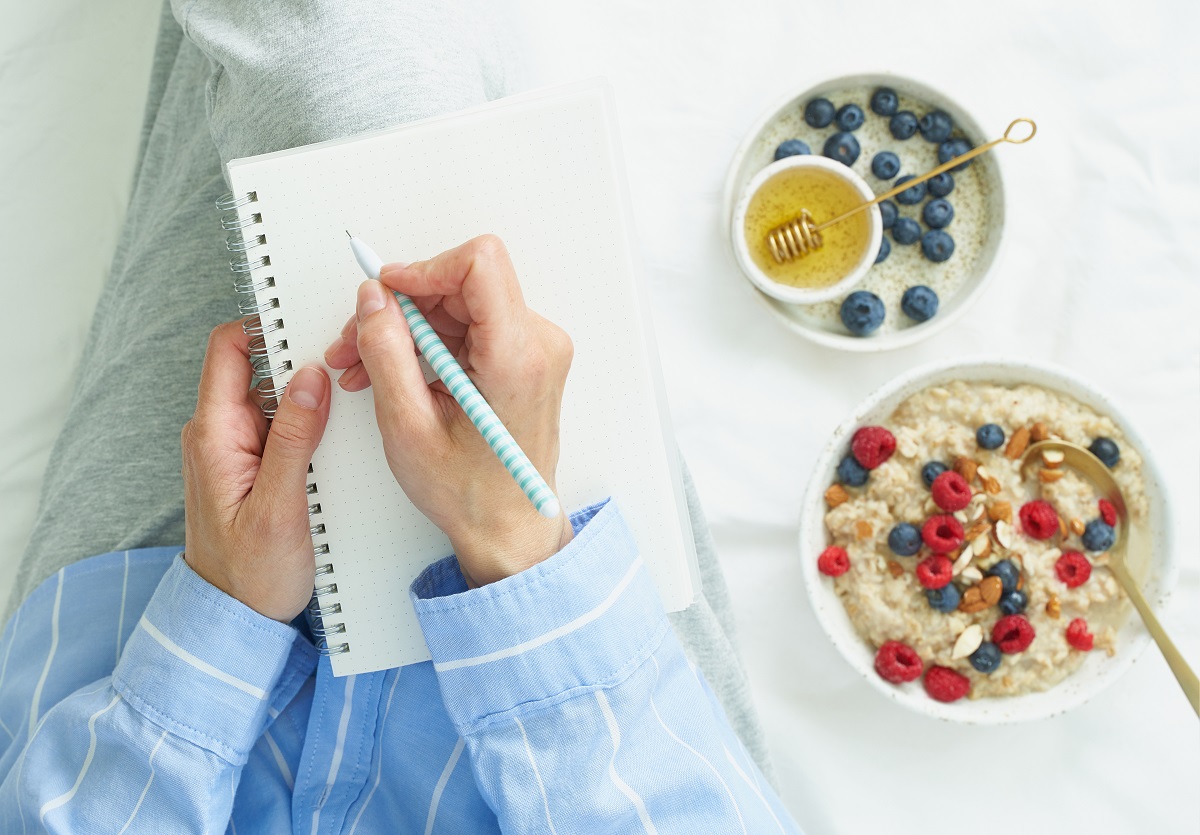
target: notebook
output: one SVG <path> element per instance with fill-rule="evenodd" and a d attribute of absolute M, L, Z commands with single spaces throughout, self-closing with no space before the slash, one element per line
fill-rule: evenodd
<path fill-rule="evenodd" d="M 576 348 L 561 412 L 561 453 L 556 483 L 568 512 L 611 496 L 619 503 L 668 612 L 684 609 L 699 593 L 699 571 L 643 288 L 639 280 L 611 89 L 600 79 L 513 96 L 455 114 L 343 139 L 229 162 L 230 193 L 219 203 L 243 302 L 255 368 L 265 393 L 280 393 L 295 369 L 318 361 L 354 310 L 356 287 L 364 280 L 348 245 L 345 229 L 371 244 L 387 262 L 425 259 L 485 232 L 499 234 L 510 252 L 528 305 L 569 332 Z M 310 624 L 337 677 L 424 661 L 429 655 L 407 591 L 411 582 L 428 564 L 451 553 L 448 539 L 409 502 L 388 469 L 374 417 L 372 390 L 348 394 L 335 385 L 329 424 L 311 465 L 308 488 L 315 557 L 314 597 L 309 607 Z"/>

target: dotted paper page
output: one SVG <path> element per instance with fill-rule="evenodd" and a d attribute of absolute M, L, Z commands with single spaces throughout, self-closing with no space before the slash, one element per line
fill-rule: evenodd
<path fill-rule="evenodd" d="M 254 276 L 275 276 L 276 286 L 259 294 L 260 301 L 277 297 L 283 337 L 294 368 L 318 361 L 353 311 L 357 286 L 364 278 L 353 258 L 344 229 L 366 240 L 387 262 L 425 259 L 483 233 L 500 234 L 510 251 L 528 306 L 567 329 L 576 347 L 563 405 L 558 488 L 569 511 L 611 495 L 620 503 L 668 610 L 684 609 L 694 598 L 695 555 L 651 344 L 632 261 L 609 96 L 604 85 L 594 82 L 499 101 L 467 112 L 336 143 L 230 163 L 230 177 L 236 193 L 256 191 L 265 251 L 272 261 Z M 388 470 L 374 416 L 372 390 L 349 395 L 334 385 L 330 423 L 312 465 L 326 533 L 337 592 L 322 599 L 325 606 L 339 601 L 343 610 L 326 623 L 345 622 L 346 632 L 331 641 L 349 643 L 350 651 L 332 658 L 335 675 L 369 672 L 429 658 L 407 591 L 412 579 L 430 563 L 451 553 L 447 538 L 408 501 Z"/>

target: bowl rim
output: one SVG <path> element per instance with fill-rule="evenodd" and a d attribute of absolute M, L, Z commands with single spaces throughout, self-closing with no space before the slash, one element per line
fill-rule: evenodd
<path fill-rule="evenodd" d="M 774 317 L 789 329 L 814 343 L 846 351 L 865 353 L 892 350 L 917 343 L 935 335 L 955 321 L 975 302 L 997 274 L 1007 251 L 1006 218 L 1006 190 L 1001 155 L 989 155 L 995 177 L 990 185 L 998 215 L 993 219 L 994 251 L 973 286 L 962 288 L 954 297 L 954 306 L 923 323 L 888 333 L 861 337 L 809 327 L 781 311 L 781 307 L 793 304 L 769 296 L 754 283 L 740 265 L 730 232 L 733 214 L 740 192 L 738 181 L 745 159 L 765 128 L 799 100 L 840 88 L 855 86 L 897 84 L 920 91 L 917 96 L 932 106 L 954 111 L 956 121 L 977 144 L 987 141 L 987 137 L 973 115 L 954 98 L 919 76 L 904 75 L 886 69 L 839 75 L 778 96 L 769 107 L 763 110 L 745 134 L 732 155 L 722 191 L 721 215 L 726 252 L 744 279 L 743 284 Z"/>
<path fill-rule="evenodd" d="M 867 246 L 851 271 L 836 283 L 825 287 L 811 288 L 794 287 L 776 282 L 758 268 L 751 256 L 744 232 L 745 216 L 755 194 L 770 180 L 786 171 L 798 168 L 817 168 L 832 174 L 853 187 L 864 202 L 874 199 L 875 195 L 868 183 L 855 171 L 841 163 L 822 156 L 805 154 L 785 157 L 768 164 L 751 177 L 733 209 L 730 234 L 736 258 L 743 272 L 760 291 L 781 301 L 793 304 L 812 304 L 833 299 L 847 292 L 863 279 L 874 262 L 882 240 L 882 217 L 877 205 L 866 211 L 870 222 Z"/>
<path fill-rule="evenodd" d="M 992 725 L 1049 718 L 1079 706 L 1119 680 L 1153 640 L 1134 611 L 1117 633 L 1126 640 L 1118 656 L 1103 659 L 1103 672 L 1069 686 L 1080 669 L 1048 690 L 1008 697 L 988 697 L 945 704 L 929 698 L 919 681 L 894 686 L 881 679 L 873 668 L 874 649 L 849 626 L 842 602 L 816 569 L 815 540 L 827 543 L 824 494 L 852 433 L 866 421 L 886 418 L 878 412 L 886 407 L 889 415 L 905 398 L 929 386 L 961 379 L 1005 385 L 1035 384 L 1075 399 L 1113 420 L 1143 458 L 1143 477 L 1150 506 L 1148 525 L 1153 556 L 1143 592 L 1157 614 L 1166 607 L 1177 581 L 1178 565 L 1173 549 L 1173 530 L 1162 475 L 1151 450 L 1110 395 L 1062 366 L 1037 360 L 991 355 L 980 355 L 926 363 L 886 383 L 864 398 L 835 429 L 815 464 L 801 503 L 798 548 L 806 592 L 816 620 L 847 664 L 866 679 L 874 689 L 914 712 L 935 718 L 969 724 Z"/>

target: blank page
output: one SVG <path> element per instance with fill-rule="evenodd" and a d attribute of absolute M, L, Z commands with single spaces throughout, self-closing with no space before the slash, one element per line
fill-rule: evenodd
<path fill-rule="evenodd" d="M 652 338 L 632 250 L 624 176 L 617 148 L 611 91 L 602 81 L 591 81 L 505 99 L 464 112 L 357 137 L 230 162 L 229 175 L 235 194 L 255 192 L 258 200 L 240 209 L 243 218 L 258 212 L 262 222 L 246 231 L 266 238 L 250 255 L 270 257 L 254 278 L 274 276 L 275 286 L 257 293 L 260 304 L 278 298 L 279 308 L 262 315 L 285 323 L 268 341 L 284 338 L 293 368 L 321 362 L 324 350 L 354 311 L 356 288 L 364 278 L 352 255 L 345 229 L 372 245 L 387 262 L 423 260 L 483 233 L 497 233 L 509 248 L 528 305 L 569 332 L 576 348 L 562 409 L 558 492 L 568 512 L 611 495 L 625 514 L 668 611 L 690 605 L 698 591 L 696 559 Z M 345 633 L 329 640 L 351 648 L 331 659 L 336 676 L 365 672 L 426 660 L 429 655 L 408 595 L 411 580 L 430 563 L 451 553 L 448 539 L 407 500 L 387 467 L 374 415 L 373 390 L 349 394 L 334 385 L 330 423 L 312 464 L 325 534 L 314 538 L 329 545 L 333 575 L 318 582 L 336 582 L 337 592 L 321 599 L 343 608 L 325 624 L 345 622 Z"/>

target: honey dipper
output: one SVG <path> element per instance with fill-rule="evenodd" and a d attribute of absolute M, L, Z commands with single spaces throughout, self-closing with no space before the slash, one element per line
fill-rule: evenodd
<path fill-rule="evenodd" d="M 807 209 L 802 209 L 797 217 L 767 232 L 767 243 L 774 260 L 781 264 L 803 257 L 823 244 L 821 231 L 904 191 L 913 186 L 926 181 L 948 170 L 954 168 L 1004 142 L 1021 145 L 1036 136 L 1037 127 L 1033 119 L 1019 118 L 1009 124 L 1003 136 L 960 155 L 913 179 L 909 179 L 902 184 L 817 226 Z M 1030 126 L 1030 133 L 1022 138 L 1012 138 L 1013 129 L 1022 123 Z"/>

